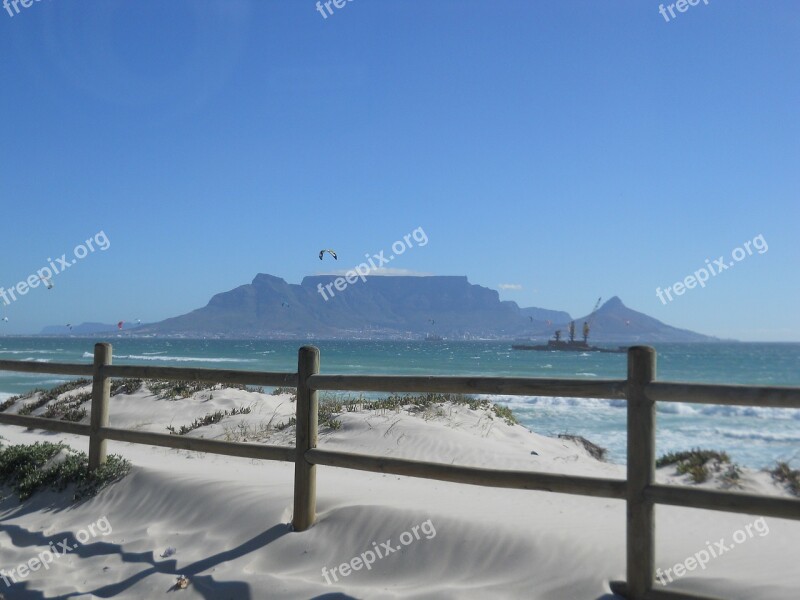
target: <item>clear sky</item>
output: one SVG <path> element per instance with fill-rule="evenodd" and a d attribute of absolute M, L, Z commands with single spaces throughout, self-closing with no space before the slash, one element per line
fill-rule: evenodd
<path fill-rule="evenodd" d="M 323 19 L 313 0 L 45 0 L 0 10 L 0 199 L 2 203 L 0 285 L 9 288 L 102 230 L 110 242 L 52 278 L 53 290 L 40 286 L 3 308 L 5 333 L 38 332 L 43 325 L 89 321 L 158 320 L 204 306 L 213 294 L 250 282 L 260 271 L 295 283 L 328 267 L 316 258 L 320 247 L 337 249 L 340 267 L 350 268 L 421 226 L 430 242 L 396 258 L 391 268 L 440 275 L 468 275 L 469 281 L 499 290 L 502 299 L 584 315 L 599 297 L 620 296 L 627 305 L 676 326 L 741 340 L 800 340 L 800 67 L 800 4 L 795 0 L 707 0 L 665 21 L 656 1 L 412 0 L 352 0 Z M 768 247 L 664 305 L 655 294 L 697 270 L 761 235 Z"/>

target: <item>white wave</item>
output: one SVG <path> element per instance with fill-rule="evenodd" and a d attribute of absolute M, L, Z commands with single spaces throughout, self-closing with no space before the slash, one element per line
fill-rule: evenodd
<path fill-rule="evenodd" d="M 168 351 L 162 351 L 158 352 L 144 352 L 141 354 L 149 356 L 152 355 L 157 355 L 164 354 Z"/>
<path fill-rule="evenodd" d="M 591 377 L 598 377 L 598 375 L 594 373 L 588 372 L 579 372 L 578 375 L 581 375 Z"/>
<path fill-rule="evenodd" d="M 732 417 L 747 417 L 763 419 L 778 419 L 782 420 L 791 419 L 800 420 L 800 409 L 786 409 L 767 407 L 694 404 L 679 402 L 661 402 L 656 404 L 658 412 L 666 414 L 693 415 Z"/>
<path fill-rule="evenodd" d="M 51 351 L 43 350 L 0 350 L 0 354 L 51 354 Z"/>
<path fill-rule="evenodd" d="M 749 430 L 737 430 L 717 428 L 713 431 L 719 435 L 728 438 L 740 440 L 756 440 L 770 442 L 800 442 L 800 435 L 772 433 Z"/>
<path fill-rule="evenodd" d="M 39 358 L 32 357 L 28 357 L 23 359 L 22 358 L 23 362 L 26 362 L 48 363 L 51 362 L 51 359 Z"/>
<path fill-rule="evenodd" d="M 678 402 L 657 402 L 657 411 L 662 414 L 685 415 L 697 415 L 713 417 L 745 417 L 763 419 L 800 420 L 800 409 L 785 409 L 766 407 L 749 407 L 693 404 Z M 508 405 L 512 408 L 531 408 L 535 407 L 552 408 L 557 408 L 577 406 L 594 408 L 625 409 L 627 405 L 626 399 L 590 399 L 570 397 L 487 395 L 480 395 L 493 402 L 501 402 Z"/>
<path fill-rule="evenodd" d="M 625 400 L 615 400 L 586 398 L 566 397 L 530 396 L 482 395 L 479 397 L 495 402 L 501 402 L 509 406 L 513 409 L 518 408 L 530 408 L 534 407 L 549 408 L 581 407 L 584 408 L 615 408 L 619 407 L 623 408 L 627 405 Z"/>

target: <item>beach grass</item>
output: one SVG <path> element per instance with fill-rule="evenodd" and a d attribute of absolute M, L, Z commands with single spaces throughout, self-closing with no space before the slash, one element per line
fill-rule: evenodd
<path fill-rule="evenodd" d="M 94 495 L 104 487 L 128 474 L 130 470 L 130 462 L 120 456 L 112 454 L 108 456 L 106 462 L 94 471 L 88 469 L 88 456 L 83 452 L 76 452 L 63 443 L 37 442 L 33 444 L 24 444 L 8 446 L 0 449 L 0 483 L 11 487 L 21 501 L 25 500 L 41 489 L 61 491 L 74 484 L 73 502 Z"/>

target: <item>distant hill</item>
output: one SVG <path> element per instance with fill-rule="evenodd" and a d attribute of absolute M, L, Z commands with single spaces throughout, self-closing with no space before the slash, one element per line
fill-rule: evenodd
<path fill-rule="evenodd" d="M 501 301 L 497 291 L 469 283 L 465 276 L 430 276 L 426 277 L 374 276 L 350 284 L 339 292 L 332 283 L 338 278 L 330 275 L 305 277 L 299 285 L 268 274 L 259 274 L 249 284 L 215 295 L 206 306 L 186 314 L 138 328 L 136 333 L 198 337 L 293 338 L 326 337 L 332 338 L 419 339 L 427 335 L 441 336 L 450 339 L 513 339 L 551 336 L 555 328 L 562 328 L 565 336 L 570 316 L 567 312 L 530 307 L 521 309 L 515 302 Z M 714 338 L 668 326 L 655 319 L 627 308 L 615 297 L 602 306 L 595 315 L 590 340 L 619 342 L 648 341 L 710 341 Z M 579 336 L 584 317 L 575 321 Z"/>
<path fill-rule="evenodd" d="M 705 342 L 720 341 L 719 339 L 690 331 L 673 327 L 645 314 L 631 309 L 625 306 L 620 298 L 615 296 L 603 304 L 596 312 L 591 321 L 590 342 L 622 342 L 626 343 L 647 342 Z M 575 320 L 576 338 L 580 339 L 583 323 L 591 318 L 589 314 Z M 564 320 L 552 329 L 562 329 L 563 339 L 567 337 L 569 320 Z M 540 332 L 546 334 L 547 330 Z"/>

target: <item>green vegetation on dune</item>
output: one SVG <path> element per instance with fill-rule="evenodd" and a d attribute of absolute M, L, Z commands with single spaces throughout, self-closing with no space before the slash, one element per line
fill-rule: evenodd
<path fill-rule="evenodd" d="M 702 483 L 708 480 L 711 474 L 711 468 L 715 473 L 720 473 L 723 481 L 732 486 L 737 484 L 741 474 L 741 469 L 736 465 L 732 463 L 728 453 L 697 448 L 689 451 L 673 452 L 665 454 L 656 461 L 656 467 L 659 468 L 672 465 L 676 465 L 676 470 L 679 475 L 688 475 L 694 483 Z M 723 466 L 727 466 L 726 471 L 722 471 Z"/>
<path fill-rule="evenodd" d="M 235 408 L 224 411 L 218 411 L 208 414 L 203 417 L 196 419 L 188 426 L 185 425 L 176 430 L 174 426 L 167 426 L 167 430 L 172 434 L 177 435 L 184 435 L 196 429 L 217 423 L 227 416 L 233 416 L 241 414 L 248 414 L 252 411 L 250 407 L 244 407 L 240 408 Z"/>
<path fill-rule="evenodd" d="M 196 393 L 203 391 L 211 391 L 224 388 L 235 389 L 257 393 L 263 393 L 263 388 L 229 383 L 225 384 L 219 383 L 184 380 L 173 381 L 155 380 L 146 380 L 145 383 L 150 391 L 161 399 L 170 400 L 177 400 L 189 398 Z"/>
<path fill-rule="evenodd" d="M 123 379 L 112 379 L 110 386 L 110 395 L 113 396 L 121 394 L 131 395 L 140 389 L 143 383 L 143 379 L 133 378 L 125 378 Z"/>
<path fill-rule="evenodd" d="M 779 462 L 776 467 L 768 471 L 771 475 L 774 481 L 783 484 L 790 493 L 796 496 L 800 496 L 800 470 L 792 470 L 787 462 Z"/>
<path fill-rule="evenodd" d="M 83 378 L 64 383 L 48 390 L 42 389 L 35 389 L 19 397 L 20 400 L 31 398 L 38 394 L 38 398 L 32 402 L 23 405 L 17 413 L 21 415 L 30 415 L 34 411 L 48 403 L 56 399 L 61 395 L 92 384 L 91 380 Z"/>
<path fill-rule="evenodd" d="M 47 489 L 62 491 L 69 485 L 75 485 L 73 501 L 94 495 L 103 488 L 127 475 L 130 470 L 130 462 L 117 455 L 109 455 L 105 464 L 93 471 L 88 470 L 88 458 L 85 453 L 76 451 L 61 443 L 37 442 L 30 445 L 16 445 L 0 448 L 0 483 L 7 485 L 16 493 L 21 502 L 40 490 Z"/>
<path fill-rule="evenodd" d="M 87 410 L 81 405 L 91 400 L 91 392 L 86 391 L 52 402 L 41 416 L 45 418 L 66 420 L 76 422 L 82 420 L 87 414 Z"/>
<path fill-rule="evenodd" d="M 334 417 L 344 412 L 372 411 L 397 412 L 405 408 L 415 412 L 432 409 L 442 404 L 448 403 L 465 406 L 473 410 L 488 410 L 490 417 L 494 416 L 502 419 L 509 425 L 519 424 L 512 411 L 507 407 L 493 403 L 485 399 L 478 399 L 468 395 L 449 393 L 424 393 L 422 394 L 391 394 L 384 398 L 368 399 L 361 395 L 354 398 L 349 396 L 343 397 L 333 394 L 324 394 L 319 403 L 319 423 L 332 429 L 339 429 L 342 423 Z"/>
<path fill-rule="evenodd" d="M 297 393 L 297 389 L 293 387 L 286 387 L 281 386 L 274 388 L 270 395 L 292 394 L 291 400 L 296 402 Z"/>

